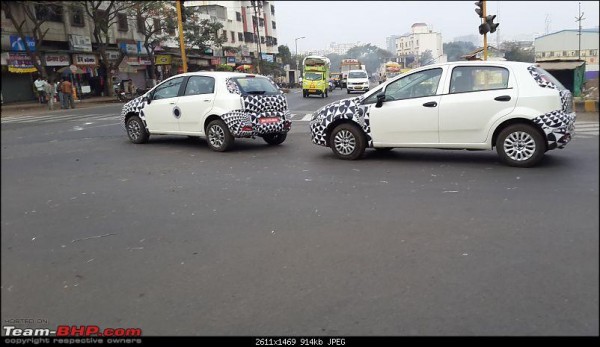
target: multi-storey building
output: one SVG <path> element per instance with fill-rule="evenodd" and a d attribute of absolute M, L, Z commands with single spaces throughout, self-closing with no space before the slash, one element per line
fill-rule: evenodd
<path fill-rule="evenodd" d="M 390 35 L 392 36 L 386 37 L 386 50 L 388 50 L 390 52 L 395 54 L 397 50 L 396 47 L 396 39 L 400 38 L 400 35 Z"/>
<path fill-rule="evenodd" d="M 423 23 L 416 23 L 411 26 L 411 32 L 403 35 L 396 39 L 396 55 L 404 59 L 408 57 L 414 57 L 416 62 L 427 50 L 431 51 L 432 58 L 437 62 L 441 62 L 444 61 L 442 38 L 441 33 L 434 32 L 428 28 L 427 24 Z"/>
<path fill-rule="evenodd" d="M 344 55 L 350 49 L 356 47 L 360 45 L 360 41 L 355 42 L 357 43 L 341 43 L 331 42 L 329 48 L 331 53 L 335 53 L 340 55 Z"/>
<path fill-rule="evenodd" d="M 579 57 L 586 62 L 586 70 L 585 75 L 586 79 L 598 78 L 599 64 L 598 52 L 599 48 L 599 30 L 597 27 L 592 29 L 582 29 L 581 34 L 581 46 L 579 45 L 580 39 L 578 30 L 563 30 L 545 35 L 535 38 L 534 45 L 535 49 L 536 61 L 542 62 L 556 60 L 579 60 Z"/>
<path fill-rule="evenodd" d="M 65 1 L 48 4 L 33 2 L 27 4 L 37 18 L 47 18 L 41 26 L 41 32 L 48 31 L 38 51 L 41 62 L 50 78 L 58 80 L 62 75 L 61 69 L 73 66 L 84 72 L 73 77 L 79 93 L 99 95 L 104 91 L 108 74 L 101 66 L 98 45 L 93 36 L 93 26 L 83 8 L 77 6 L 75 2 Z M 202 52 L 193 52 L 187 56 L 189 71 L 214 68 L 222 63 L 236 66 L 249 63 L 261 53 L 263 60 L 274 61 L 277 48 L 275 8 L 272 1 L 189 1 L 184 4 L 193 7 L 200 19 L 212 19 L 224 24 L 220 34 L 227 37 L 225 45 Z M 3 10 L 1 15 L 1 62 L 2 66 L 1 81 L 5 87 L 2 91 L 3 102 L 34 100 L 33 81 L 38 73 L 25 51 L 24 44 L 35 44 L 32 37 L 33 23 L 27 17 L 18 3 L 5 2 L 12 8 L 10 12 L 18 24 L 25 20 L 23 29 L 28 42 L 23 44 L 12 21 Z M 132 79 L 138 87 L 151 86 L 151 62 L 143 44 L 143 37 L 137 28 L 143 18 L 134 18 L 126 13 L 118 13 L 116 24 L 110 27 L 108 45 L 108 59 L 117 60 L 120 51 L 126 52 L 127 56 L 118 68 L 115 80 Z M 160 79 L 182 71 L 182 61 L 175 28 L 168 31 L 171 38 L 155 51 L 155 76 Z M 156 24 L 162 19 L 149 17 L 146 21 Z"/>

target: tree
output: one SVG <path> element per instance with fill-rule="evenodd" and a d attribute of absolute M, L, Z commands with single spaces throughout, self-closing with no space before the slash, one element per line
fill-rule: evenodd
<path fill-rule="evenodd" d="M 449 62 L 457 61 L 462 60 L 461 56 L 473 51 L 477 48 L 473 43 L 465 41 L 456 41 L 452 42 L 443 44 L 443 50 L 447 56 Z"/>
<path fill-rule="evenodd" d="M 181 10 L 185 11 L 187 20 L 183 23 L 184 41 L 186 48 L 186 52 L 192 49 L 197 49 L 203 52 L 207 49 L 212 47 L 221 48 L 227 41 L 227 32 L 223 30 L 224 25 L 216 20 L 206 19 L 200 20 L 198 13 L 193 7 L 185 7 Z"/>
<path fill-rule="evenodd" d="M 59 1 L 16 1 L 12 2 L 6 1 L 1 1 L 1 9 L 5 12 L 5 16 L 10 19 L 25 47 L 25 51 L 38 71 L 42 78 L 48 79 L 45 61 L 39 58 L 39 51 L 50 28 L 42 29 L 42 25 L 52 16 L 62 14 L 62 8 Z M 28 20 L 32 24 L 31 35 L 35 42 L 35 48 L 32 50 L 27 43 L 26 38 L 25 25 Z M 26 15 L 19 21 L 15 15 L 20 12 Z"/>
<path fill-rule="evenodd" d="M 233 71 L 233 67 L 229 65 L 225 64 L 222 64 L 217 66 L 216 71 L 229 71 L 229 72 Z"/>
<path fill-rule="evenodd" d="M 419 58 L 419 66 L 424 66 L 429 65 L 433 63 L 435 59 L 434 58 L 431 50 L 426 50 Z"/>
<path fill-rule="evenodd" d="M 97 51 L 100 57 L 100 66 L 105 69 L 107 76 L 107 80 L 105 84 L 105 89 L 106 95 L 113 95 L 113 85 L 112 83 L 113 71 L 117 71 L 119 66 L 127 54 L 120 49 L 117 59 L 113 61 L 109 60 L 107 51 L 109 46 L 110 34 L 109 32 L 112 26 L 117 23 L 120 14 L 125 14 L 136 5 L 136 1 L 102 0 L 90 0 L 86 1 L 77 1 L 72 4 L 79 4 L 84 10 L 90 20 L 91 28 L 93 32 L 93 37 L 97 46 Z"/>
<path fill-rule="evenodd" d="M 348 50 L 344 57 L 345 58 L 352 58 L 357 59 L 362 62 L 365 66 L 368 72 L 372 73 L 378 70 L 380 66 L 391 58 L 395 55 L 393 53 L 375 46 L 369 43 L 364 45 L 354 47 Z"/>
<path fill-rule="evenodd" d="M 278 54 L 281 59 L 282 59 L 282 63 L 285 65 L 289 64 L 291 66 L 294 64 L 291 52 L 288 46 L 286 45 L 281 45 L 279 46 L 278 47 Z"/>
<path fill-rule="evenodd" d="M 163 1 L 139 1 L 128 11 L 131 18 L 135 20 L 138 31 L 143 38 L 143 45 L 148 53 L 149 59 L 151 63 L 150 75 L 150 79 L 155 79 L 155 50 L 162 42 L 166 41 L 177 28 L 176 23 L 170 19 L 176 17 L 176 12 L 173 6 Z M 149 22 L 148 18 L 154 19 Z"/>

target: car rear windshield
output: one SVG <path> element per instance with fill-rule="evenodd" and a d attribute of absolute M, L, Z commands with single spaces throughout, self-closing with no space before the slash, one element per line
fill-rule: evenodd
<path fill-rule="evenodd" d="M 348 76 L 348 78 L 367 78 L 367 74 L 364 72 L 350 72 Z"/>
<path fill-rule="evenodd" d="M 237 77 L 233 79 L 238 85 L 242 94 L 265 95 L 277 95 L 281 93 L 277 86 L 272 83 L 269 79 L 263 77 L 249 76 L 242 77 Z"/>
<path fill-rule="evenodd" d="M 560 90 L 565 90 L 566 88 L 553 76 L 548 72 L 540 67 L 536 67 L 536 71 L 544 81 L 549 82 L 555 84 L 558 88 Z"/>

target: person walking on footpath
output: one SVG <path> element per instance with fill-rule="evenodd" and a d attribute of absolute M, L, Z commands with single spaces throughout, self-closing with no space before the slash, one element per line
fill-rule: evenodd
<path fill-rule="evenodd" d="M 65 109 L 72 108 L 74 108 L 74 102 L 72 92 L 72 84 L 67 78 L 63 78 L 63 82 L 61 84 L 61 88 L 63 95 L 63 105 Z"/>
<path fill-rule="evenodd" d="M 56 88 L 58 96 L 58 101 L 60 104 L 61 109 L 64 109 L 63 93 L 61 87 L 61 83 L 63 83 L 59 80 L 56 84 Z"/>
<path fill-rule="evenodd" d="M 49 83 L 44 86 L 44 90 L 46 95 L 46 97 L 48 104 L 48 109 L 53 111 L 54 107 L 54 102 L 56 94 L 56 90 L 55 86 L 54 81 L 50 81 L 50 83 Z"/>
<path fill-rule="evenodd" d="M 45 92 L 44 88 L 45 84 L 41 77 L 39 77 L 34 81 L 34 85 L 37 91 L 38 98 L 40 103 L 43 104 L 45 101 Z"/>

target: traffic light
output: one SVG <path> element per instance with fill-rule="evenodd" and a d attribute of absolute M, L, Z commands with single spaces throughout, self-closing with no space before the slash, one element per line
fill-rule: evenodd
<path fill-rule="evenodd" d="M 484 18 L 484 14 L 483 7 L 484 6 L 483 1 L 478 1 L 474 3 L 478 8 L 475 9 L 475 11 L 478 15 L 480 18 Z"/>
<path fill-rule="evenodd" d="M 490 27 L 488 23 L 486 22 L 484 23 L 482 23 L 479 27 L 479 33 L 482 35 L 484 35 L 490 32 Z"/>
<path fill-rule="evenodd" d="M 489 31 L 490 33 L 494 33 L 499 25 L 499 23 L 493 23 L 493 22 L 496 17 L 496 15 L 487 15 L 485 21 L 486 21 L 486 25 L 489 27 Z"/>

